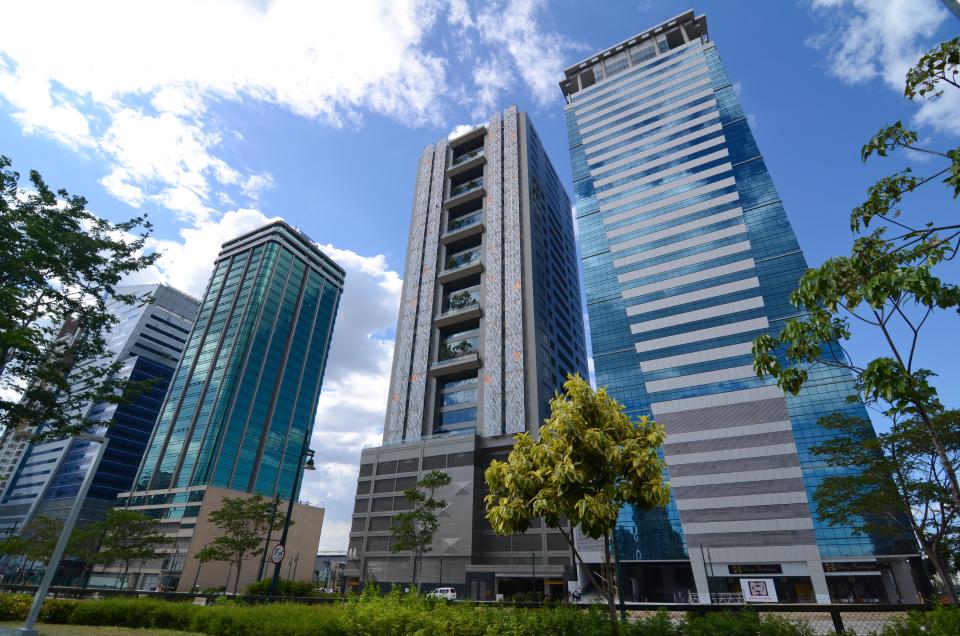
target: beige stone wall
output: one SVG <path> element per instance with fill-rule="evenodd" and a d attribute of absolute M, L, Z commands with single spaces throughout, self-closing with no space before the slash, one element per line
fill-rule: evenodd
<path fill-rule="evenodd" d="M 294 559 L 298 559 L 293 578 L 299 581 L 311 581 L 324 515 L 324 508 L 295 504 L 293 514 L 294 523 L 290 528 L 286 545 L 286 555 L 281 565 L 281 579 L 287 579 L 291 573 L 290 564 Z M 195 556 L 203 547 L 219 535 L 220 531 L 209 519 L 210 513 L 220 508 L 224 498 L 251 497 L 251 494 L 209 486 L 206 490 L 182 574 L 179 580 L 178 591 L 189 591 L 197 574 L 198 562 Z M 207 562 L 201 567 L 197 584 L 201 590 L 211 587 L 227 586 L 228 592 L 233 590 L 237 575 L 226 562 Z M 257 579 L 261 555 L 243 561 L 237 590 L 241 590 Z M 279 506 L 280 520 L 273 532 L 270 549 L 277 545 L 282 529 L 282 522 L 286 511 L 287 501 L 281 501 Z M 268 558 L 265 578 L 272 577 L 273 568 Z"/>

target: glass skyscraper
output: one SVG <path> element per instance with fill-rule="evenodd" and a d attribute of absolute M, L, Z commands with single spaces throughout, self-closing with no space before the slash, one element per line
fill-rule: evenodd
<path fill-rule="evenodd" d="M 269 496 L 289 493 L 301 460 L 299 452 L 305 436 L 311 433 L 345 272 L 299 231 L 280 220 L 223 244 L 199 311 L 136 480 L 137 491 L 209 485 Z"/>
<path fill-rule="evenodd" d="M 206 564 L 201 577 L 195 555 L 220 532 L 208 518 L 227 499 L 256 494 L 288 500 L 304 461 L 302 450 L 312 431 L 345 271 L 321 251 L 306 235 L 280 219 L 222 244 L 194 326 L 186 338 L 183 356 L 178 364 L 131 491 L 119 494 L 116 504 L 154 517 L 171 540 L 163 558 L 146 564 L 135 576 L 110 566 L 98 569 L 90 584 L 153 589 L 189 590 L 195 578 L 200 586 L 221 585 L 231 576 L 225 564 Z M 315 554 L 324 517 L 322 508 L 295 503 L 291 530 L 285 544 L 291 559 L 298 553 Z M 257 565 L 248 565 L 235 585 L 242 587 L 257 579 Z M 300 495 L 298 482 L 293 501 Z"/>
<path fill-rule="evenodd" d="M 587 373 L 571 203 L 527 114 L 512 107 L 494 115 L 486 125 L 451 140 L 443 139 L 427 147 L 420 159 L 382 446 L 363 450 L 345 574 L 351 587 L 370 581 L 385 587 L 411 582 L 410 552 L 392 553 L 390 525 L 396 513 L 410 508 L 402 493 L 429 470 L 444 470 L 453 482 L 438 495 L 447 502 L 432 551 L 424 559 L 422 580 L 426 586 L 454 586 L 462 596 L 483 600 L 530 590 L 535 580 L 538 591 L 560 595 L 573 572 L 569 549 L 560 533 L 537 524 L 523 535 L 497 537 L 485 519 L 483 470 L 493 458 L 504 459 L 512 447 L 514 433 L 537 430 L 549 413 L 549 400 L 571 372 Z"/>
<path fill-rule="evenodd" d="M 606 387 L 634 416 L 651 415 L 668 431 L 664 451 L 674 498 L 666 512 L 622 511 L 616 537 L 631 580 L 626 597 L 641 600 L 709 599 L 711 594 L 737 593 L 743 577 L 774 578 L 780 600 L 896 600 L 916 593 L 905 560 L 915 552 L 908 543 L 883 542 L 819 522 L 811 504 L 813 491 L 828 470 L 808 450 L 830 434 L 816 424 L 819 417 L 838 411 L 867 418 L 863 404 L 846 400 L 856 392 L 850 374 L 818 366 L 798 396 L 785 395 L 772 379 L 754 376 L 750 344 L 759 333 L 776 332 L 798 311 L 787 300 L 807 265 L 714 43 L 708 38 L 706 18 L 690 11 L 570 66 L 562 82 L 577 208 L 577 219 L 597 385 Z"/>
<path fill-rule="evenodd" d="M 81 522 L 100 519 L 106 509 L 114 505 L 117 494 L 130 489 L 143 456 L 171 378 L 184 347 L 199 305 L 197 300 L 169 286 L 154 284 L 120 287 L 118 293 L 135 295 L 146 302 L 133 304 L 112 300 L 107 301 L 107 308 L 119 321 L 106 336 L 110 357 L 105 363 L 120 362 L 122 366 L 114 378 L 134 381 L 151 380 L 150 387 L 123 404 L 89 404 L 84 406 L 84 416 L 103 423 L 91 431 L 108 439 L 108 445 L 81 512 Z M 23 525 L 36 515 L 65 518 L 97 453 L 97 444 L 77 438 L 67 438 L 35 444 L 28 444 L 10 479 L 6 481 L 0 503 L 0 529 Z"/>

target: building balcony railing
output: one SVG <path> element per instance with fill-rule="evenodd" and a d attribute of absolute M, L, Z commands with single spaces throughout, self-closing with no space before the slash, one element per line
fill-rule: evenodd
<path fill-rule="evenodd" d="M 478 177 L 452 187 L 450 191 L 450 198 L 458 197 L 479 189 L 483 187 L 483 181 L 482 177 Z"/>
<path fill-rule="evenodd" d="M 460 165 L 469 161 L 475 158 L 483 155 L 484 149 L 481 147 L 458 156 L 454 157 L 452 162 L 451 167 Z"/>
<path fill-rule="evenodd" d="M 481 222 L 483 215 L 481 209 L 475 212 L 451 219 L 448 223 L 447 232 L 453 232 L 471 226 L 478 224 Z"/>
<path fill-rule="evenodd" d="M 472 306 L 478 306 L 480 301 L 480 292 L 476 289 L 464 290 L 450 294 L 447 299 L 447 307 L 446 311 L 457 311 L 465 309 Z"/>
<path fill-rule="evenodd" d="M 451 270 L 465 266 L 480 260 L 481 256 L 481 250 L 478 248 L 472 250 L 458 253 L 448 256 L 445 262 L 445 270 Z"/>
<path fill-rule="evenodd" d="M 459 340 L 461 341 L 450 342 L 441 344 L 438 357 L 439 361 L 447 361 L 477 353 L 476 345 L 470 340 Z"/>

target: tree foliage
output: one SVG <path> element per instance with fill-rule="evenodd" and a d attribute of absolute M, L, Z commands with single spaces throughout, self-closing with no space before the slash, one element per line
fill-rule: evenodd
<path fill-rule="evenodd" d="M 201 551 L 204 560 L 228 561 L 234 563 L 236 574 L 233 590 L 236 594 L 244 560 L 262 554 L 265 537 L 272 518 L 277 515 L 272 500 L 266 500 L 260 494 L 247 498 L 224 498 L 221 508 L 210 513 L 209 519 L 223 532 Z"/>
<path fill-rule="evenodd" d="M 570 375 L 564 386 L 564 393 L 555 395 L 550 403 L 551 415 L 540 428 L 538 441 L 529 433 L 516 434 L 514 447 L 505 462 L 493 461 L 484 474 L 490 492 L 485 498 L 487 519 L 497 534 L 506 535 L 526 532 L 533 518 L 542 518 L 546 526 L 560 531 L 580 562 L 586 566 L 574 543 L 574 528 L 578 527 L 585 536 L 595 539 L 602 538 L 607 547 L 620 509 L 627 504 L 644 509 L 665 506 L 669 500 L 669 485 L 663 481 L 664 464 L 656 452 L 666 438 L 662 427 L 645 417 L 634 420 L 624 413 L 624 407 L 602 388 L 594 391 L 580 375 Z M 613 585 L 601 586 L 587 567 L 592 583 L 607 596 L 611 620 L 616 621 Z M 611 581 L 609 549 L 605 549 L 607 581 Z"/>
<path fill-rule="evenodd" d="M 423 555 L 431 551 L 435 535 L 439 526 L 438 513 L 446 507 L 446 501 L 437 498 L 437 492 L 449 484 L 452 478 L 446 473 L 437 469 L 424 474 L 415 487 L 404 490 L 404 498 L 413 505 L 412 509 L 395 515 L 391 527 L 393 537 L 392 552 L 409 551 L 413 553 L 413 572 L 412 581 L 419 592 L 420 585 Z"/>
<path fill-rule="evenodd" d="M 0 542 L 0 554 L 15 556 L 21 556 L 28 560 L 46 565 L 51 557 L 63 528 L 63 523 L 61 519 L 37 515 L 24 526 L 18 534 L 11 535 Z"/>
<path fill-rule="evenodd" d="M 52 191 L 35 170 L 30 173 L 31 192 L 20 190 L 18 173 L 11 170 L 11 159 L 0 155 L 0 425 L 11 428 L 44 423 L 43 437 L 60 437 L 88 428 L 91 423 L 79 415 L 80 407 L 91 402 L 120 402 L 124 383 L 111 378 L 119 366 L 107 363 L 105 334 L 118 319 L 105 309 L 108 297 L 131 303 L 138 302 L 134 296 L 117 294 L 116 287 L 125 276 L 150 266 L 159 255 L 142 253 L 151 227 L 144 216 L 119 223 L 107 222 L 86 209 L 86 200 L 62 190 Z"/>
<path fill-rule="evenodd" d="M 159 548 L 170 543 L 172 539 L 159 531 L 159 525 L 156 520 L 140 512 L 122 508 L 113 508 L 108 510 L 105 519 L 100 522 L 101 535 L 98 561 L 105 564 L 123 563 L 123 574 L 128 573 L 131 562 L 155 559 L 160 555 Z"/>
<path fill-rule="evenodd" d="M 882 541 L 895 541 L 907 534 L 912 536 L 936 571 L 949 598 L 956 604 L 951 555 L 956 553 L 960 536 L 959 509 L 954 505 L 948 481 L 937 451 L 931 446 L 924 425 L 915 418 L 895 422 L 889 432 L 875 435 L 869 421 L 840 414 L 820 419 L 820 424 L 836 434 L 810 449 L 831 469 L 815 490 L 814 499 L 819 516 L 830 524 L 854 527 L 854 533 L 870 536 Z M 949 457 L 956 463 L 960 452 L 960 412 L 948 411 L 934 417 L 933 424 L 944 444 Z M 908 547 L 894 549 L 898 554 L 913 548 Z"/>
<path fill-rule="evenodd" d="M 779 335 L 762 335 L 754 341 L 754 367 L 758 375 L 772 374 L 782 388 L 796 394 L 808 378 L 812 365 L 826 365 L 852 370 L 861 397 L 893 419 L 918 418 L 941 463 L 955 505 L 960 509 L 960 486 L 954 461 L 949 456 L 933 421 L 945 410 L 930 379 L 935 373 L 919 365 L 916 354 L 924 326 L 932 313 L 945 310 L 955 313 L 960 306 L 960 287 L 942 278 L 945 263 L 954 260 L 960 247 L 960 224 L 949 214 L 942 223 L 934 219 L 911 221 L 901 214 L 900 206 L 905 196 L 940 178 L 955 199 L 960 193 L 960 148 L 939 150 L 918 146 L 919 134 L 897 122 L 880 130 L 860 151 L 864 162 L 874 156 L 889 157 L 898 149 L 924 154 L 939 162 L 921 176 L 908 168 L 881 179 L 868 189 L 866 201 L 851 212 L 850 226 L 856 236 L 850 255 L 834 257 L 806 272 L 789 299 L 803 314 L 787 321 Z M 945 88 L 960 89 L 957 82 L 960 42 L 960 38 L 943 43 L 925 55 L 907 75 L 905 94 L 908 98 L 936 99 Z M 879 334 L 886 346 L 885 354 L 859 364 L 851 358 L 843 346 L 851 338 L 854 321 Z"/>

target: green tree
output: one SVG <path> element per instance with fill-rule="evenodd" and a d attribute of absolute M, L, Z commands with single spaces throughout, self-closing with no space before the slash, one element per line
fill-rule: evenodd
<path fill-rule="evenodd" d="M 27 561 L 34 563 L 39 563 L 45 566 L 49 561 L 63 528 L 63 523 L 61 519 L 37 515 L 24 526 L 18 534 L 10 536 L 0 542 L 0 554 L 11 556 L 21 556 Z"/>
<path fill-rule="evenodd" d="M 70 537 L 66 551 L 67 555 L 83 563 L 80 586 L 85 589 L 95 565 L 103 565 L 106 554 L 101 552 L 101 544 L 105 530 L 103 521 L 89 523 L 82 526 L 75 527 Z"/>
<path fill-rule="evenodd" d="M 551 402 L 551 415 L 540 428 L 539 441 L 527 432 L 515 435 L 515 445 L 505 462 L 493 461 L 484 474 L 490 492 L 485 498 L 487 520 L 499 535 L 525 533 L 533 518 L 542 518 L 547 527 L 560 530 L 576 558 L 585 568 L 593 585 L 605 595 L 612 624 L 617 625 L 610 559 L 610 539 L 620 509 L 627 504 L 647 510 L 665 506 L 669 500 L 669 484 L 663 481 L 664 464 L 656 452 L 666 438 L 662 427 L 645 417 L 634 420 L 624 413 L 624 407 L 602 388 L 594 391 L 580 375 L 570 375 L 564 386 L 564 393 L 555 395 Z M 586 537 L 604 540 L 606 585 L 600 585 L 576 548 L 573 533 L 577 526 Z"/>
<path fill-rule="evenodd" d="M 235 566 L 236 574 L 233 590 L 236 594 L 244 560 L 262 554 L 264 541 L 272 516 L 278 513 L 274 509 L 272 500 L 265 500 L 260 494 L 247 498 L 224 498 L 221 508 L 210 513 L 210 520 L 223 532 L 204 548 L 211 560 L 232 562 Z"/>
<path fill-rule="evenodd" d="M 131 562 L 156 559 L 161 556 L 159 548 L 172 542 L 170 537 L 160 532 L 157 521 L 140 512 L 122 508 L 113 508 L 108 510 L 105 519 L 99 523 L 102 529 L 99 561 L 106 564 L 115 563 L 123 563 L 123 577 L 128 574 Z"/>
<path fill-rule="evenodd" d="M 960 508 L 960 487 L 956 467 L 933 421 L 944 409 L 930 380 L 934 373 L 920 366 L 915 356 L 923 328 L 932 312 L 960 308 L 960 288 L 937 275 L 960 251 L 960 226 L 951 216 L 943 223 L 931 218 L 912 222 L 899 208 L 904 196 L 941 178 L 955 199 L 960 193 L 960 148 L 939 150 L 918 146 L 919 134 L 898 122 L 881 130 L 860 151 L 864 162 L 875 155 L 885 158 L 898 149 L 932 157 L 928 173 L 918 177 L 910 167 L 880 180 L 868 189 L 867 200 L 852 211 L 850 225 L 856 236 L 850 255 L 832 258 L 805 273 L 789 300 L 803 313 L 787 321 L 780 334 L 759 336 L 753 344 L 754 366 L 758 375 L 772 374 L 781 388 L 796 394 L 808 378 L 811 368 L 819 364 L 852 371 L 862 400 L 894 419 L 917 418 L 937 453 L 955 506 Z M 937 99 L 944 89 L 960 89 L 957 81 L 960 47 L 960 38 L 941 44 L 922 58 L 907 74 L 905 94 L 908 99 Z M 886 354 L 860 364 L 851 358 L 843 346 L 851 338 L 853 321 L 880 335 L 886 346 Z"/>
<path fill-rule="evenodd" d="M 832 525 L 852 526 L 857 534 L 894 539 L 909 531 L 936 571 L 946 594 L 955 605 L 957 599 L 950 556 L 955 553 L 960 537 L 959 511 L 953 503 L 948 481 L 937 451 L 930 445 L 926 429 L 916 418 L 894 422 L 890 432 L 875 435 L 870 422 L 838 413 L 820 420 L 820 425 L 837 434 L 810 449 L 833 471 L 817 487 L 814 498 L 819 516 Z M 960 451 L 960 411 L 948 411 L 933 418 L 933 425 L 952 460 L 957 461 Z"/>
<path fill-rule="evenodd" d="M 437 470 L 432 470 L 424 475 L 415 486 L 404 491 L 404 498 L 414 506 L 411 510 L 395 515 L 392 522 L 391 530 L 393 537 L 391 548 L 393 552 L 411 551 L 413 556 L 413 571 L 411 580 L 419 593 L 423 555 L 431 551 L 435 535 L 439 526 L 438 513 L 446 507 L 447 502 L 436 497 L 437 491 L 448 485 L 452 479 L 447 473 Z"/>
<path fill-rule="evenodd" d="M 151 227 L 144 216 L 120 223 L 107 222 L 86 209 L 86 199 L 50 189 L 35 170 L 30 172 L 31 192 L 19 189 L 19 174 L 11 170 L 11 159 L 0 155 L 0 425 L 9 428 L 44 423 L 43 437 L 61 437 L 89 427 L 91 422 L 79 414 L 84 403 L 121 401 L 124 383 L 111 378 L 119 365 L 106 363 L 106 334 L 117 319 L 105 307 L 109 297 L 132 303 L 137 302 L 135 296 L 116 294 L 116 286 L 126 276 L 150 266 L 159 255 L 142 253 Z M 62 337 L 64 326 L 73 333 L 69 338 Z"/>

